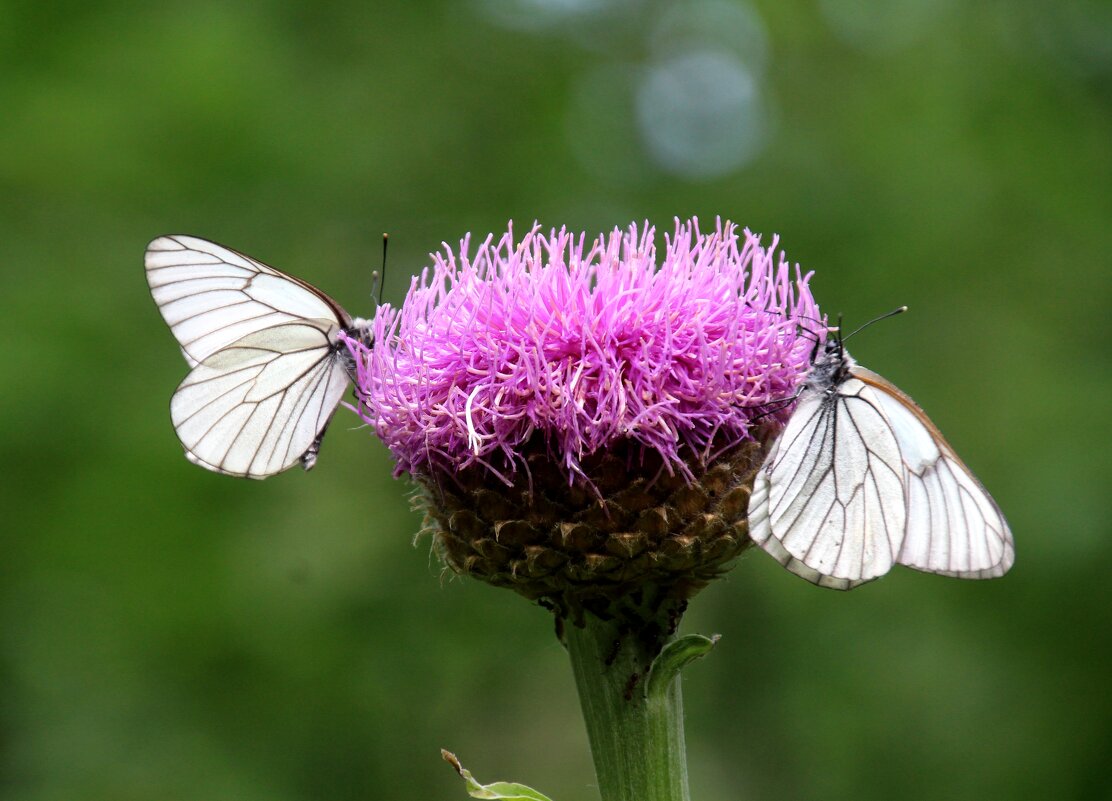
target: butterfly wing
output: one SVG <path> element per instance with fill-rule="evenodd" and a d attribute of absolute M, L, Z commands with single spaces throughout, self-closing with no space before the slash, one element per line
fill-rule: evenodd
<path fill-rule="evenodd" d="M 856 394 L 865 384 L 851 379 L 832 395 L 807 391 L 756 477 L 749 507 L 750 537 L 791 571 L 817 585 L 846 590 L 887 573 L 894 561 L 902 540 L 906 514 L 899 450 L 895 436 L 878 410 Z"/>
<path fill-rule="evenodd" d="M 311 468 L 319 440 L 349 383 L 349 376 L 334 343 L 339 329 L 331 320 L 307 320 L 276 325 L 253 332 L 205 357 L 181 383 L 171 400 L 171 420 L 190 460 L 210 470 L 231 475 L 260 479 L 281 472 L 301 460 Z"/>
<path fill-rule="evenodd" d="M 350 316 L 329 296 L 308 284 L 227 247 L 191 235 L 160 236 L 148 245 L 145 258 L 146 274 L 152 295 L 162 315 L 177 339 L 190 366 L 195 366 L 222 348 L 253 333 L 285 323 L 303 320 L 328 320 L 345 329 L 353 326 Z"/>
<path fill-rule="evenodd" d="M 896 561 L 919 570 L 955 577 L 976 579 L 998 577 L 1007 572 L 1014 562 L 1014 541 L 1009 527 L 999 507 L 922 410 L 912 399 L 881 376 L 855 365 L 851 373 L 865 385 L 862 394 L 884 414 L 898 443 L 904 466 L 904 485 L 908 512 L 906 530 Z"/>
<path fill-rule="evenodd" d="M 1013 538 L 1000 509 L 922 411 L 909 397 L 877 374 L 855 365 L 834 393 L 807 391 L 756 477 L 749 507 L 750 537 L 794 573 L 814 583 L 837 589 L 849 589 L 885 574 L 894 562 L 929 572 L 964 578 L 989 578 L 1003 575 L 1015 560 Z"/>

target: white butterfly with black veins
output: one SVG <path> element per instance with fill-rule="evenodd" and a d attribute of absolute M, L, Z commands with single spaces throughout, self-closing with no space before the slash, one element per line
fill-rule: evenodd
<path fill-rule="evenodd" d="M 230 475 L 262 479 L 300 463 L 308 470 L 314 465 L 324 432 L 355 372 L 350 355 L 338 337 L 341 332 L 369 343 L 369 322 L 353 318 L 332 298 L 309 284 L 226 247 L 189 235 L 159 236 L 148 245 L 145 257 L 146 276 L 154 299 L 192 369 L 174 393 L 170 405 L 172 422 L 189 460 L 207 469 Z"/>
<path fill-rule="evenodd" d="M 896 563 L 923 571 L 962 578 L 994 578 L 1008 572 L 1014 561 L 1013 536 L 998 506 L 915 402 L 884 378 L 860 366 L 844 350 L 842 338 L 828 338 L 804 382 L 797 406 L 756 476 L 748 510 L 750 537 L 792 572 L 820 586 L 846 590 L 884 575 Z"/>

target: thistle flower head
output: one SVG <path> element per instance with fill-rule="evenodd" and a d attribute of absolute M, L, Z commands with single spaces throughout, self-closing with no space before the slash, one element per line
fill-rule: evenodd
<path fill-rule="evenodd" d="M 754 235 L 725 221 L 704 235 L 695 220 L 677 224 L 658 255 L 654 228 L 633 226 L 590 240 L 562 229 L 543 232 L 536 225 L 518 241 L 511 228 L 496 242 L 490 235 L 475 249 L 467 236 L 455 251 L 449 245 L 412 284 L 402 309 L 380 308 L 371 347 L 348 339 L 357 369 L 358 411 L 390 449 L 400 472 L 408 472 L 430 491 L 430 515 L 454 567 L 513 583 L 524 575 L 565 573 L 586 560 L 567 547 L 572 528 L 596 512 L 595 536 L 582 553 L 614 552 L 613 535 L 621 535 L 629 560 L 659 545 L 666 533 L 689 532 L 693 519 L 711 514 L 741 473 L 760 463 L 757 442 L 766 423 L 784 419 L 790 397 L 807 370 L 816 340 L 825 330 L 805 276 Z M 714 474 L 717 488 L 686 505 L 674 497 Z M 734 498 L 724 529 L 744 524 L 745 502 Z M 506 521 L 522 522 L 537 531 L 510 536 Z M 732 530 L 731 559 L 746 541 L 744 530 Z M 555 594 L 539 584 L 517 589 L 532 597 Z M 635 490 L 638 500 L 615 501 L 613 494 Z M 620 584 L 630 575 L 625 563 L 610 581 Z M 637 527 L 647 513 L 667 522 Z"/>
<path fill-rule="evenodd" d="M 522 448 L 538 435 L 571 479 L 584 476 L 583 458 L 624 440 L 658 453 L 668 467 L 690 476 L 690 463 L 713 455 L 707 450 L 754 438 L 754 421 L 785 414 L 784 403 L 808 368 L 815 335 L 800 333 L 822 329 L 806 278 L 774 256 L 776 244 L 762 249 L 759 238 L 726 222 L 704 236 L 694 221 L 677 225 L 658 264 L 653 228 L 618 230 L 590 242 L 563 229 L 545 234 L 536 226 L 517 242 L 511 229 L 495 244 L 490 236 L 472 254 L 469 236 L 462 240 L 457 254 L 448 246 L 413 283 L 400 313 L 385 306 L 376 320 L 372 348 L 351 342 L 357 359 L 360 411 L 393 453 L 399 470 L 422 476 L 482 465 L 504 481 L 522 464 Z"/>

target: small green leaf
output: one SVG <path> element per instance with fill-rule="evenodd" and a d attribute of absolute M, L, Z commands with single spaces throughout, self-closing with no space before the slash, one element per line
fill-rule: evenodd
<path fill-rule="evenodd" d="M 681 669 L 691 662 L 706 655 L 720 639 L 720 635 L 707 636 L 696 634 L 692 634 L 678 638 L 666 646 L 656 658 L 651 665 L 645 691 L 646 697 L 655 697 L 661 695 L 667 691 L 668 686 Z"/>
<path fill-rule="evenodd" d="M 442 749 L 441 754 L 443 759 L 450 764 L 465 781 L 469 795 L 474 798 L 498 801 L 552 801 L 548 797 L 531 788 L 517 783 L 497 782 L 487 785 L 480 785 L 473 777 L 470 772 L 463 767 L 456 756 L 447 750 Z"/>

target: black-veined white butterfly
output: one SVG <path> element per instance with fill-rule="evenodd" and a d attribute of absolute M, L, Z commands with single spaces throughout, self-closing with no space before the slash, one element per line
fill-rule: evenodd
<path fill-rule="evenodd" d="M 262 480 L 300 462 L 307 471 L 314 465 L 325 430 L 352 378 L 353 366 L 339 333 L 369 341 L 369 322 L 351 317 L 334 299 L 307 283 L 224 246 L 192 236 L 162 236 L 149 243 L 145 257 L 146 274 L 153 297 L 192 370 L 177 388 L 170 402 L 171 419 L 189 461 L 219 473 Z"/>
<path fill-rule="evenodd" d="M 886 574 L 894 563 L 941 575 L 971 579 L 1001 577 L 1015 561 L 1012 534 L 998 506 L 918 405 L 886 379 L 858 365 L 845 350 L 841 336 L 828 338 L 814 359 L 800 393 L 797 406 L 757 474 L 748 509 L 750 538 L 794 573 L 820 586 L 846 590 Z"/>

